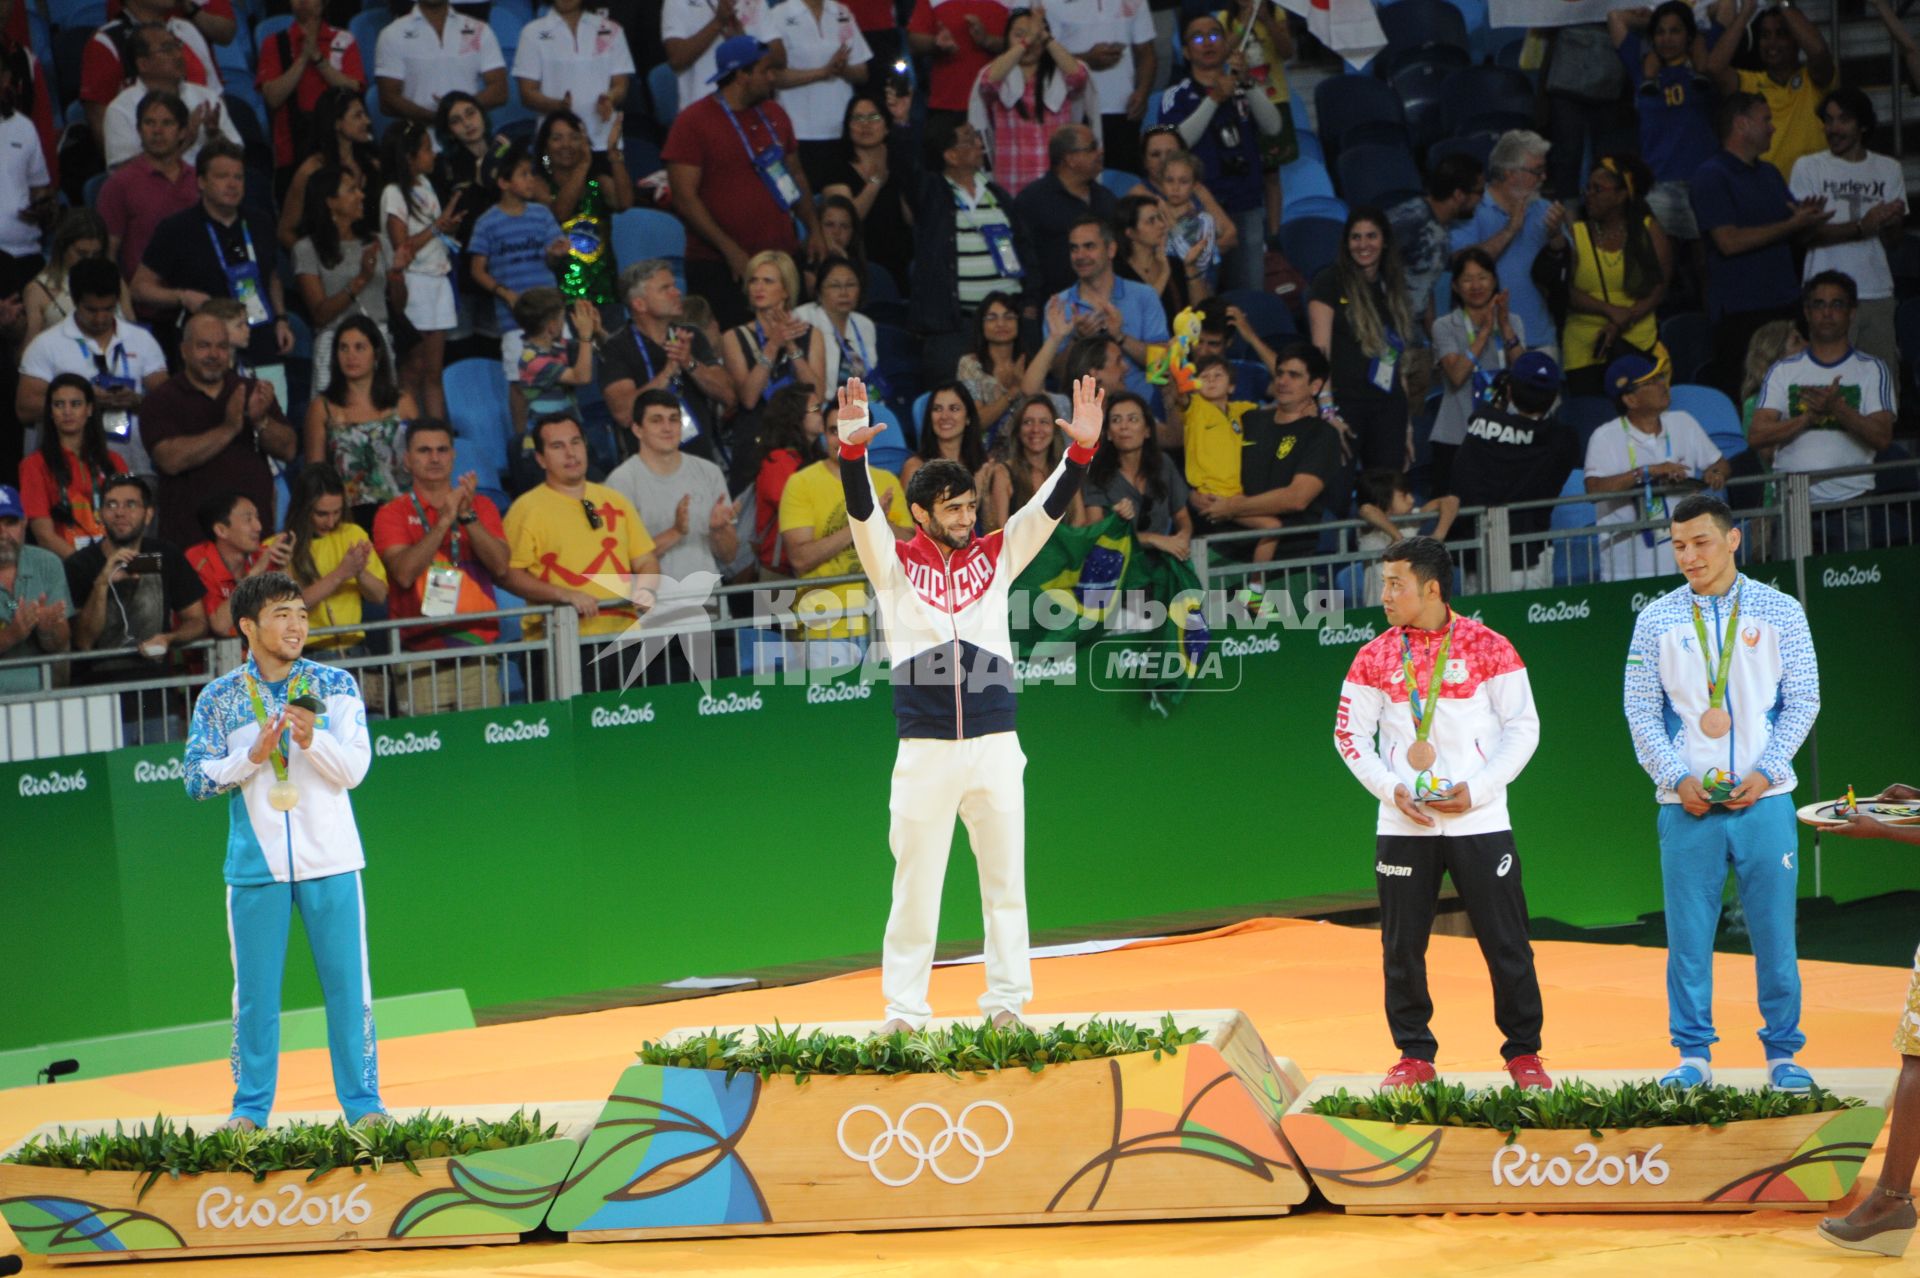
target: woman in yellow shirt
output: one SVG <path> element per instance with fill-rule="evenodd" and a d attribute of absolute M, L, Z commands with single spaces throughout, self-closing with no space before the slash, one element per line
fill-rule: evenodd
<path fill-rule="evenodd" d="M 1672 277 L 1671 243 L 1650 212 L 1645 199 L 1654 179 L 1645 164 L 1633 155 L 1608 155 L 1597 163 L 1587 179 L 1583 217 L 1572 226 L 1573 268 L 1561 348 L 1568 395 L 1603 395 L 1603 372 L 1610 361 L 1631 348 L 1651 355 L 1659 341 L 1656 311 L 1665 296 Z"/>
<path fill-rule="evenodd" d="M 384 605 L 389 594 L 385 568 L 365 530 L 346 517 L 346 487 L 338 473 L 327 463 L 310 463 L 293 483 L 285 529 L 296 537 L 289 572 L 301 586 L 314 630 L 355 625 L 362 620 L 364 602 Z M 308 650 L 348 655 L 366 638 L 363 631 L 352 630 L 316 636 L 307 643 Z"/>

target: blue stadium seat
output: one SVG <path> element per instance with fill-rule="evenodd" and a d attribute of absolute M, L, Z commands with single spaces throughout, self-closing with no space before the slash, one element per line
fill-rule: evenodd
<path fill-rule="evenodd" d="M 1458 135 L 1468 131 L 1464 127 L 1469 121 L 1490 115 L 1514 115 L 1530 123 L 1535 109 L 1535 88 L 1523 73 L 1508 68 L 1495 66 L 1481 66 L 1462 69 L 1448 77 L 1443 90 L 1443 114 L 1447 133 Z"/>
<path fill-rule="evenodd" d="M 1562 539 L 1555 542 L 1554 581 L 1556 585 L 1574 585 L 1590 583 L 1599 579 L 1598 562 L 1600 550 L 1599 537 L 1595 535 Z M 1568 530 L 1594 527 L 1598 511 L 1592 502 L 1575 502 L 1553 508 L 1549 526 L 1555 530 Z M 1563 487 L 1561 496 L 1575 496 L 1584 492 L 1585 474 L 1582 468 L 1574 468 Z"/>
<path fill-rule="evenodd" d="M 1124 170 L 1114 169 L 1104 169 L 1099 176 L 1100 183 L 1117 198 L 1124 198 L 1135 186 L 1140 185 L 1142 180 L 1139 175 Z"/>
<path fill-rule="evenodd" d="M 1895 316 L 1896 341 L 1901 361 L 1906 373 L 1905 387 L 1920 386 L 1920 298 L 1908 298 L 1897 305 Z"/>
<path fill-rule="evenodd" d="M 1724 457 L 1731 458 L 1747 450 L 1747 444 L 1738 409 L 1722 391 L 1708 386 L 1676 384 L 1671 387 L 1671 410 L 1689 413 L 1697 420 Z"/>
<path fill-rule="evenodd" d="M 932 392 L 922 392 L 913 399 L 908 419 L 901 434 L 910 448 L 917 444 L 921 427 L 925 420 L 928 402 Z"/>
<path fill-rule="evenodd" d="M 1417 155 L 1445 135 L 1443 86 L 1446 79 L 1456 67 L 1429 59 L 1422 59 L 1397 70 L 1391 81 L 1394 90 L 1401 98 L 1407 114 L 1409 133 Z"/>
<path fill-rule="evenodd" d="M 648 258 L 665 258 L 683 262 L 686 252 L 686 232 L 681 222 L 671 215 L 658 210 L 633 208 L 616 213 L 612 220 L 612 239 L 616 261 L 621 268 Z"/>
<path fill-rule="evenodd" d="M 1563 424 L 1574 430 L 1579 437 L 1582 458 L 1590 437 L 1600 426 L 1619 417 L 1618 411 L 1610 400 L 1597 396 L 1567 396 L 1560 401 L 1555 414 Z"/>
<path fill-rule="evenodd" d="M 1433 144 L 1427 152 L 1426 161 L 1429 170 L 1447 155 L 1454 154 L 1470 155 L 1484 167 L 1488 160 L 1495 138 L 1491 133 L 1476 133 L 1468 136 L 1447 138 Z"/>
<path fill-rule="evenodd" d="M 668 64 L 662 62 L 649 69 L 646 78 L 648 92 L 653 105 L 653 117 L 663 130 L 667 129 L 678 112 L 678 84 L 676 74 Z"/>
<path fill-rule="evenodd" d="M 382 140 L 391 121 L 384 115 L 379 102 L 379 89 L 376 83 L 371 83 L 365 95 L 364 102 L 371 122 L 372 136 L 377 143 Z"/>
<path fill-rule="evenodd" d="M 475 474 L 480 490 L 499 490 L 501 481 L 500 472 L 488 450 L 476 439 L 464 436 L 455 436 L 452 476 L 456 482 L 468 472 Z"/>
<path fill-rule="evenodd" d="M 1234 379 L 1233 398 L 1258 403 L 1266 401 L 1272 378 L 1263 364 L 1255 360 L 1235 359 L 1230 361 Z"/>
<path fill-rule="evenodd" d="M 309 325 L 304 317 L 296 313 L 290 311 L 284 316 L 294 337 L 293 347 L 289 354 L 292 359 L 311 361 L 313 356 L 313 335 Z"/>
<path fill-rule="evenodd" d="M 1309 118 L 1301 108 L 1296 107 L 1296 138 L 1299 160 L 1311 159 L 1325 166 L 1325 151 L 1318 134 L 1305 127 Z M 1293 90 L 1293 97 L 1296 102 L 1300 100 L 1298 90 Z"/>
<path fill-rule="evenodd" d="M 1713 329 L 1711 319 L 1704 312 L 1686 312 L 1670 316 L 1659 323 L 1659 339 L 1668 351 L 1672 368 L 1672 381 L 1677 384 L 1696 382 L 1712 361 Z"/>
<path fill-rule="evenodd" d="M 1282 252 L 1290 264 L 1309 281 L 1334 261 L 1343 231 L 1343 222 L 1320 218 L 1305 218 L 1295 221 L 1283 221 L 1279 236 Z"/>
<path fill-rule="evenodd" d="M 890 271 L 879 263 L 869 261 L 866 272 L 867 277 L 862 300 L 863 306 L 879 303 L 900 303 L 905 300 Z"/>
<path fill-rule="evenodd" d="M 86 29 L 89 34 L 107 21 L 106 0 L 49 0 L 48 14 L 55 29 Z"/>
<path fill-rule="evenodd" d="M 1368 124 L 1390 124 L 1405 129 L 1406 115 L 1400 100 L 1390 87 L 1372 76 L 1349 73 L 1322 80 L 1314 90 L 1315 114 L 1319 133 L 1330 160 L 1336 161 L 1346 139 L 1355 129 Z"/>
<path fill-rule="evenodd" d="M 57 27 L 52 34 L 54 66 L 54 83 L 61 95 L 56 110 L 67 104 L 77 102 L 80 85 L 82 61 L 85 47 L 93 39 L 94 27 Z"/>
<path fill-rule="evenodd" d="M 457 437 L 470 440 L 491 465 L 496 476 L 505 471 L 508 460 L 507 450 L 511 432 L 511 418 L 505 379 L 498 360 L 490 358 L 475 358 L 456 361 L 443 371 L 443 384 L 449 415 Z"/>
<path fill-rule="evenodd" d="M 1351 207 L 1367 206 L 1388 207 L 1402 200 L 1420 195 L 1425 186 L 1411 154 L 1403 148 L 1373 145 L 1356 145 L 1343 150 L 1339 160 L 1339 173 L 1341 193 Z"/>
<path fill-rule="evenodd" d="M 1273 345 L 1276 339 L 1286 339 L 1298 334 L 1293 313 L 1286 303 L 1276 295 L 1261 290 L 1235 289 L 1221 293 L 1221 302 L 1240 308 L 1246 316 L 1255 333 Z"/>
<path fill-rule="evenodd" d="M 504 58 L 510 71 L 521 30 L 533 18 L 532 6 L 525 0 L 494 0 L 489 12 L 488 23 L 501 47 Z"/>
<path fill-rule="evenodd" d="M 1278 171 L 1284 200 L 1283 213 L 1298 200 L 1335 196 L 1333 180 L 1322 160 L 1304 154 Z"/>
<path fill-rule="evenodd" d="M 886 428 L 869 445 L 868 456 L 872 465 L 898 476 L 906 460 L 912 453 L 907 433 L 903 428 L 898 414 L 885 402 L 876 401 L 870 404 L 870 413 L 876 422 L 885 422 Z"/>
<path fill-rule="evenodd" d="M 1431 56 L 1444 50 L 1460 59 L 1459 66 L 1471 62 L 1469 35 L 1465 18 L 1459 9 L 1445 0 L 1395 0 L 1377 7 L 1377 15 L 1388 45 L 1375 59 L 1373 71 L 1384 78 L 1391 78 L 1402 68 L 1423 56 Z"/>
<path fill-rule="evenodd" d="M 99 194 L 110 174 L 103 172 L 98 173 L 87 179 L 83 189 L 83 206 L 90 209 L 97 209 Z"/>
<path fill-rule="evenodd" d="M 1343 224 L 1349 212 L 1347 204 L 1335 195 L 1308 195 L 1296 200 L 1289 193 L 1286 197 L 1282 212 L 1282 231 L 1289 223 L 1305 220 L 1329 220 Z"/>
<path fill-rule="evenodd" d="M 349 23 L 349 30 L 360 52 L 362 64 L 371 86 L 374 72 L 376 49 L 379 35 L 392 20 L 391 10 L 383 5 L 376 8 L 369 8 L 354 16 Z"/>
<path fill-rule="evenodd" d="M 876 323 L 877 350 L 875 363 L 885 374 L 890 385 L 897 387 L 903 384 L 918 384 L 919 354 L 917 343 L 907 330 L 891 324 Z"/>

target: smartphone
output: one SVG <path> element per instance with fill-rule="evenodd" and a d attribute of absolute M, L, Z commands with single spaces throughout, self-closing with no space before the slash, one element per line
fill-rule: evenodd
<path fill-rule="evenodd" d="M 163 571 L 162 556 L 156 552 L 147 552 L 134 555 L 126 562 L 126 570 L 131 574 L 157 574 Z"/>
<path fill-rule="evenodd" d="M 895 60 L 889 70 L 886 86 L 900 95 L 910 97 L 914 89 L 914 79 L 911 61 L 907 58 L 902 57 Z"/>

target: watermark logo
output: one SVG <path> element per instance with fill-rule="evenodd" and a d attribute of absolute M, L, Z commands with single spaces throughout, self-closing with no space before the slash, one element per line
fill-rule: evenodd
<path fill-rule="evenodd" d="M 18 792 L 21 797 L 46 797 L 59 794 L 85 791 L 88 787 L 88 782 L 84 769 L 77 769 L 71 774 L 64 774 L 54 770 L 43 777 L 37 777 L 30 774 L 21 774 L 18 785 Z"/>
<path fill-rule="evenodd" d="M 531 723 L 516 718 L 511 724 L 487 723 L 483 734 L 485 743 L 490 745 L 546 739 L 551 735 L 547 718 L 543 717 Z"/>
<path fill-rule="evenodd" d="M 1240 657 L 1229 658 L 1220 644 L 1192 652 L 1179 640 L 1117 639 L 1097 641 L 1088 650 L 1090 686 L 1107 691 L 1133 690 L 1144 691 L 1184 682 L 1188 691 L 1231 691 L 1239 686 L 1241 679 Z"/>
<path fill-rule="evenodd" d="M 183 756 L 176 755 L 160 763 L 143 760 L 136 763 L 133 772 L 133 780 L 140 784 L 149 784 L 169 782 L 182 783 L 185 778 L 184 761 Z"/>
<path fill-rule="evenodd" d="M 613 707 L 594 707 L 589 718 L 590 726 L 595 729 L 629 726 L 652 723 L 655 719 L 655 709 L 653 703 L 649 702 L 641 706 L 635 706 L 623 704 Z"/>
<path fill-rule="evenodd" d="M 1573 1148 L 1573 1159 L 1557 1156 L 1544 1159 L 1539 1153 L 1530 1153 L 1523 1144 L 1517 1142 L 1502 1146 L 1491 1158 L 1491 1177 L 1493 1186 L 1580 1186 L 1630 1184 L 1662 1185 L 1670 1175 L 1669 1165 L 1657 1156 L 1663 1144 L 1657 1143 L 1643 1153 L 1603 1156 L 1593 1142 L 1582 1142 Z"/>
<path fill-rule="evenodd" d="M 1845 569 L 1826 568 L 1822 574 L 1821 583 L 1824 588 L 1843 588 L 1882 583 L 1881 566 L 1877 563 L 1865 566 L 1856 565 Z"/>
<path fill-rule="evenodd" d="M 872 695 L 874 685 L 862 680 L 835 684 L 813 683 L 808 685 L 805 697 L 807 705 L 815 705 L 868 700 Z M 757 702 L 759 698 L 757 692 L 752 697 Z"/>
<path fill-rule="evenodd" d="M 374 744 L 374 752 L 377 757 L 387 757 L 421 753 L 438 752 L 442 747 L 438 729 L 423 734 L 410 731 L 403 734 L 383 735 L 376 738 Z"/>
<path fill-rule="evenodd" d="M 1536 603 L 1529 606 L 1526 619 L 1532 624 L 1553 623 L 1589 618 L 1591 614 L 1589 601 L 1583 598 L 1577 602 L 1557 601 L 1550 605 Z"/>
<path fill-rule="evenodd" d="M 734 691 L 721 698 L 703 694 L 697 706 L 698 712 L 702 717 L 760 711 L 763 707 L 762 694 L 757 690 L 747 696 Z"/>
<path fill-rule="evenodd" d="M 712 598 L 722 579 L 712 572 L 693 572 L 680 579 L 662 575 L 651 579 L 625 574 L 593 574 L 578 578 L 577 586 L 606 600 L 602 608 L 635 609 L 635 615 L 618 635 L 595 650 L 600 654 L 624 653 L 621 692 L 637 684 L 644 670 L 677 643 L 701 691 L 709 693 L 715 676 Z"/>

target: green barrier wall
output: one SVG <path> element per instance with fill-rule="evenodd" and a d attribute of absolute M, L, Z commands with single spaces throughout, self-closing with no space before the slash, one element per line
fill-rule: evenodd
<path fill-rule="evenodd" d="M 711 695 L 685 685 L 531 707 L 375 724 L 377 759 L 354 803 L 370 859 L 366 879 L 375 988 L 383 996 L 462 987 L 475 1007 L 878 949 L 888 899 L 887 796 L 894 742 L 888 688 L 825 690 L 727 681 Z M 1339 683 L 1357 647 L 1385 624 L 1374 610 L 1351 614 L 1347 631 L 1271 630 L 1220 645 L 1237 689 L 1194 693 L 1164 718 L 1140 694 L 1089 687 L 1101 651 L 1080 655 L 1071 683 L 1032 683 L 1023 694 L 1032 925 L 1050 928 L 1322 893 L 1371 891 L 1373 807 L 1340 764 L 1330 741 Z M 0 925 L 8 942 L 0 1048 L 224 1018 L 231 990 L 220 879 L 227 807 L 184 798 L 176 745 L 0 767 Z M 1461 607 L 1513 638 L 1529 666 L 1543 721 L 1542 747 L 1510 795 L 1533 913 L 1587 926 L 1626 921 L 1661 907 L 1651 786 L 1634 761 L 1619 703 L 1622 663 L 1637 606 L 1670 582 L 1642 582 L 1463 600 Z M 1919 776 L 1919 549 L 1809 561 L 1807 598 L 1824 674 L 1817 791 L 1811 747 L 1801 753 L 1801 798 Z M 1821 888 L 1841 901 L 1915 886 L 1914 859 L 1896 848 L 1827 839 Z M 950 939 L 981 935 L 971 859 L 957 834 L 941 925 Z M 310 963 L 297 953 L 288 968 L 287 1006 L 319 1003 Z M 1813 892 L 1814 840 L 1805 835 L 1801 887 Z M 1756 574 L 1793 590 L 1791 567 Z"/>

